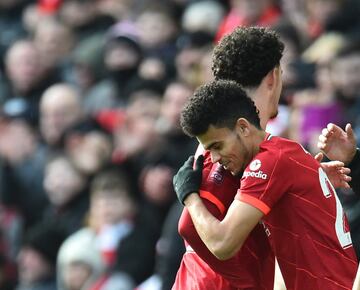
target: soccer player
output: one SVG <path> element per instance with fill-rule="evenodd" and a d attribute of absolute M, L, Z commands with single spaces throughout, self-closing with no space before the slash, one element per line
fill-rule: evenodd
<path fill-rule="evenodd" d="M 185 207 L 179 222 L 179 232 L 185 238 L 186 249 L 172 290 L 185 289 L 205 289 L 209 290 L 226 289 L 273 289 L 274 257 L 270 250 L 262 225 L 258 225 L 248 240 L 246 247 L 233 258 L 226 261 L 220 261 L 206 248 L 196 231 L 189 214 Z M 277 114 L 277 107 L 281 89 L 280 61 L 284 46 L 275 33 L 264 28 L 252 27 L 248 28 L 240 27 L 227 36 L 215 47 L 213 57 L 213 71 L 216 78 L 232 78 L 246 87 L 253 97 L 258 107 L 263 113 L 264 127 L 270 118 Z M 210 154 L 204 153 L 206 157 L 204 164 L 203 177 L 200 196 L 211 213 L 218 219 L 222 219 L 235 195 L 239 184 L 239 179 L 226 172 L 219 164 L 212 164 Z M 203 149 L 199 147 L 198 154 L 202 153 Z"/>
<path fill-rule="evenodd" d="M 261 125 L 264 129 L 269 119 L 277 114 L 277 109 L 281 88 L 281 74 L 280 61 L 284 46 L 275 33 L 265 28 L 253 27 L 247 28 L 241 27 L 224 37 L 214 50 L 212 67 L 215 78 L 220 79 L 231 79 L 241 84 L 252 98 L 260 112 Z M 258 254 L 259 247 L 266 250 L 269 246 L 264 234 L 259 231 L 254 231 L 254 237 L 250 236 L 248 240 L 256 239 L 257 242 L 255 246 L 249 242 L 249 247 L 244 247 L 244 253 L 239 252 L 236 257 L 225 261 L 220 261 L 215 258 L 202 242 L 195 229 L 186 207 L 179 221 L 179 231 L 185 240 L 187 250 L 182 260 L 176 279 L 173 290 L 184 289 L 190 290 L 195 289 L 205 289 L 209 290 L 226 289 L 225 287 L 235 287 L 239 289 L 273 289 L 272 274 L 264 276 L 263 273 L 265 268 L 273 267 L 273 261 L 261 249 Z M 200 197 L 210 212 L 218 219 L 222 219 L 236 193 L 240 178 L 231 176 L 218 164 L 212 164 L 210 154 L 205 153 L 205 158 Z M 253 256 L 258 255 L 257 259 L 246 260 L 249 250 Z M 342 186 L 344 181 L 339 179 L 337 185 Z M 336 173 L 336 167 L 328 167 L 328 172 L 331 168 Z"/>
<path fill-rule="evenodd" d="M 197 233 L 190 216 L 185 208 L 179 222 L 179 232 L 184 237 L 186 246 L 186 253 L 185 253 L 177 275 L 173 289 L 266 289 L 273 289 L 274 285 L 274 256 L 271 250 L 263 228 L 260 224 L 254 229 L 246 242 L 246 246 L 232 258 L 225 261 L 218 260 L 205 246 Z M 200 191 L 200 195 L 204 203 L 213 216 L 219 219 L 223 218 L 235 195 L 239 184 L 239 179 L 234 177 L 219 164 L 213 164 L 211 160 L 209 151 L 203 153 L 205 158 Z M 202 154 L 201 150 L 196 154 Z"/>
<path fill-rule="evenodd" d="M 211 84 L 200 87 L 190 99 L 182 113 L 181 123 L 184 131 L 190 136 L 196 136 L 205 149 L 209 151 L 213 163 L 218 162 L 235 176 L 243 172 L 238 192 L 223 220 L 219 221 L 207 210 L 198 194 L 202 178 L 203 156 L 198 157 L 193 170 L 194 157 L 189 158 L 174 178 L 174 186 L 179 199 L 186 207 L 202 240 L 213 254 L 220 260 L 229 259 L 241 249 L 253 228 L 261 221 L 269 238 L 271 247 L 277 257 L 287 289 L 335 289 L 351 289 L 354 281 L 357 268 L 357 262 L 343 209 L 327 176 L 316 160 L 297 143 L 281 138 L 271 136 L 261 129 L 259 117 L 255 105 L 237 83 L 228 81 L 216 81 Z"/>

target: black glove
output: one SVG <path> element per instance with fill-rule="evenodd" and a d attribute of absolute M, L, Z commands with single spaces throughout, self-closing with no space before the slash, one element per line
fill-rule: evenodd
<path fill-rule="evenodd" d="M 195 169 L 193 169 L 194 160 L 194 156 L 190 156 L 188 160 L 182 166 L 174 177 L 173 180 L 173 185 L 179 200 L 183 205 L 187 196 L 192 193 L 198 193 L 199 191 L 202 179 L 202 173 L 204 157 L 201 154 L 197 159 L 195 163 Z"/>

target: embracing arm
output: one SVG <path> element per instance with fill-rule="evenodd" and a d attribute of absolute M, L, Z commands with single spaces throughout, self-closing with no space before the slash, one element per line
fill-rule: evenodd
<path fill-rule="evenodd" d="M 189 195 L 184 202 L 191 216 L 192 220 L 199 235 L 204 243 L 213 254 L 220 260 L 225 260 L 230 258 L 240 249 L 250 232 L 258 223 L 264 214 L 254 207 L 238 200 L 234 200 L 229 209 L 224 219 L 220 221 L 217 219 L 207 210 L 197 193 Z"/>
<path fill-rule="evenodd" d="M 202 178 L 203 160 L 203 156 L 199 156 L 194 163 L 194 156 L 191 156 L 178 171 L 173 180 L 175 191 L 180 202 L 186 206 L 197 231 L 201 239 L 211 252 L 219 259 L 224 260 L 230 258 L 239 250 L 251 231 L 263 216 L 262 212 L 249 204 L 236 200 L 233 201 L 224 219 L 220 221 L 213 216 L 206 208 L 198 194 Z"/>

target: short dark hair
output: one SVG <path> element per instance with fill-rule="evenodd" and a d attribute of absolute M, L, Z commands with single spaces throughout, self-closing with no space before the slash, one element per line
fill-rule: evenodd
<path fill-rule="evenodd" d="M 215 79 L 221 79 L 232 80 L 244 87 L 257 87 L 265 76 L 280 63 L 284 48 L 284 44 L 280 41 L 279 37 L 274 31 L 261 27 L 238 27 L 231 33 L 223 37 L 213 50 L 213 60 L 212 69 Z"/>
<path fill-rule="evenodd" d="M 134 193 L 132 185 L 129 181 L 129 176 L 124 172 L 120 170 L 110 168 L 102 171 L 97 174 L 92 181 L 90 187 L 90 193 L 92 197 L 101 195 L 102 196 L 106 195 L 109 196 L 126 196 L 130 198 L 130 199 L 134 199 Z"/>
<path fill-rule="evenodd" d="M 206 132 L 211 124 L 212 125 L 218 128 L 226 128 L 233 129 L 238 119 L 242 117 L 247 119 L 252 124 L 261 129 L 259 115 L 254 103 L 247 95 L 240 85 L 233 81 L 223 80 L 216 80 L 208 84 L 198 87 L 194 93 L 190 98 L 182 111 L 181 118 L 181 126 L 184 132 L 191 137 L 197 136 Z"/>

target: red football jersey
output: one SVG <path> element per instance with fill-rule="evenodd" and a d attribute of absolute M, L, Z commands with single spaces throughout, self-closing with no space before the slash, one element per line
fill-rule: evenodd
<path fill-rule="evenodd" d="M 240 288 L 235 287 L 231 286 L 229 282 L 222 276 L 212 270 L 209 265 L 200 258 L 194 251 L 187 249 L 186 253 L 184 254 L 178 271 L 176 277 L 174 284 L 171 290 L 220 290 L 239 290 Z"/>
<path fill-rule="evenodd" d="M 296 142 L 268 135 L 265 141 L 261 143 L 259 152 L 245 170 L 241 179 L 241 185 L 236 198 L 257 208 L 264 213 L 263 223 L 286 283 L 287 289 L 335 290 L 352 288 L 357 268 L 357 262 L 350 235 L 347 220 L 335 191 L 328 178 L 317 161 Z"/>
<path fill-rule="evenodd" d="M 196 254 L 209 265 L 212 269 L 223 277 L 238 289 L 273 289 L 274 261 L 274 257 L 263 228 L 260 224 L 254 229 L 241 250 L 232 258 L 225 261 L 220 261 L 210 252 L 202 241 L 197 233 L 191 217 L 185 207 L 179 222 L 179 232 L 185 240 L 188 248 L 190 247 L 197 253 L 187 257 L 187 259 L 191 259 Z M 223 219 L 229 206 L 234 199 L 239 183 L 239 178 L 234 177 L 219 164 L 212 164 L 209 152 L 205 152 L 204 167 L 202 177 L 203 179 L 200 194 L 204 203 L 209 211 L 219 220 Z"/>

